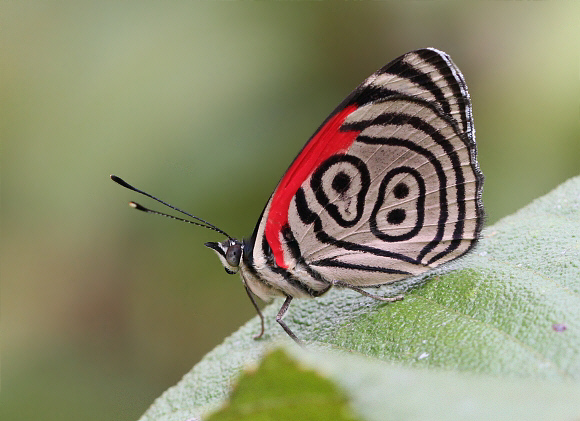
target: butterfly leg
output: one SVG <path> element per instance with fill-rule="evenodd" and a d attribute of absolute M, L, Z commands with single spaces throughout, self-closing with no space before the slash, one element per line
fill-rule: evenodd
<path fill-rule="evenodd" d="M 264 333 L 264 318 L 262 313 L 257 304 L 251 291 L 248 287 L 249 286 L 245 285 L 246 292 L 250 299 L 261 321 L 261 332 L 257 335 L 254 336 L 254 339 L 258 339 L 262 337 Z"/>
<path fill-rule="evenodd" d="M 398 301 L 403 299 L 403 295 L 399 295 L 394 297 L 382 297 L 368 292 L 359 287 L 352 285 L 346 283 L 341 281 L 333 281 L 333 286 L 341 288 L 346 288 L 351 289 L 361 294 L 374 299 L 381 301 L 391 302 Z"/>
<path fill-rule="evenodd" d="M 284 322 L 283 320 L 282 320 L 291 302 L 293 297 L 289 296 L 286 296 L 286 299 L 276 317 L 276 320 L 285 331 L 297 344 L 302 346 L 301 342 L 297 337 Z"/>

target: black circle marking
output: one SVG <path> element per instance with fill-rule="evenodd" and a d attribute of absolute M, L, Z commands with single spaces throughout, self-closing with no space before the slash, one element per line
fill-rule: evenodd
<path fill-rule="evenodd" d="M 350 227 L 355 225 L 361 218 L 363 214 L 365 202 L 365 198 L 369 188 L 370 182 L 370 173 L 365 163 L 356 156 L 344 154 L 338 154 L 330 157 L 320 165 L 312 175 L 310 185 L 318 202 L 335 221 L 342 227 Z M 352 177 L 339 167 L 337 174 L 333 178 L 331 184 L 332 189 L 339 193 L 344 200 L 339 202 L 344 203 L 347 201 L 355 200 L 356 212 L 352 218 L 345 219 L 335 203 L 331 203 L 327 194 L 324 190 L 323 181 L 323 176 L 335 165 L 340 165 L 345 163 L 357 170 L 360 181 L 360 190 L 347 198 L 345 193 L 352 187 Z"/>
<path fill-rule="evenodd" d="M 406 213 L 404 209 L 398 208 L 388 212 L 387 219 L 388 224 L 398 225 L 402 223 L 405 219 L 406 217 Z"/>
<path fill-rule="evenodd" d="M 369 222 L 371 232 L 378 238 L 384 241 L 391 242 L 396 242 L 409 240 L 419 233 L 423 226 L 425 215 L 425 199 L 426 189 L 425 182 L 421 175 L 416 169 L 406 166 L 402 166 L 389 171 L 385 176 L 380 184 L 376 202 L 370 217 Z M 383 205 L 385 198 L 386 188 L 393 178 L 400 174 L 407 174 L 413 178 L 418 186 L 419 192 L 416 201 L 416 206 L 417 218 L 414 226 L 405 233 L 397 235 L 390 235 L 380 230 L 377 223 L 377 215 Z M 394 225 L 401 224 L 406 218 L 406 212 L 402 208 L 397 208 L 390 211 L 387 215 L 387 223 Z"/>
<path fill-rule="evenodd" d="M 406 183 L 401 182 L 397 184 L 393 190 L 393 193 L 396 199 L 402 199 L 408 196 L 409 192 L 409 188 Z"/>
<path fill-rule="evenodd" d="M 348 189 L 350 185 L 351 181 L 350 176 L 344 172 L 340 171 L 334 178 L 332 182 L 332 188 L 340 194 L 344 194 Z"/>

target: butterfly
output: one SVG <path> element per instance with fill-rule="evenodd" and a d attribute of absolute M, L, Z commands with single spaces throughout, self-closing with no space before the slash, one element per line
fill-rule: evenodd
<path fill-rule="evenodd" d="M 300 341 L 283 319 L 293 299 L 319 297 L 333 287 L 348 288 L 378 300 L 395 301 L 403 297 L 383 297 L 364 291 L 364 287 L 375 287 L 418 275 L 464 255 L 476 245 L 483 225 L 484 211 L 482 196 L 484 178 L 478 163 L 471 103 L 464 77 L 446 53 L 432 47 L 409 52 L 395 59 L 366 79 L 324 121 L 291 164 L 267 202 L 250 238 L 241 240 L 235 239 L 209 222 L 178 209 L 132 186 L 115 176 L 111 176 L 117 183 L 154 199 L 194 219 L 188 222 L 214 230 L 228 237 L 225 241 L 204 243 L 216 253 L 228 274 L 240 273 L 246 291 L 261 320 L 261 331 L 255 338 L 264 335 L 264 318 L 254 297 L 267 301 L 277 296 L 286 298 L 275 319 L 293 340 Z M 181 219 L 149 209 L 131 201 L 131 206 L 143 211 Z"/>

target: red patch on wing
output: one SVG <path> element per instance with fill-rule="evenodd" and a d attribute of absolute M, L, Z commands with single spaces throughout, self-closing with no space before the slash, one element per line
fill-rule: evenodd
<path fill-rule="evenodd" d="M 338 131 L 348 115 L 358 108 L 352 105 L 347 107 L 332 117 L 312 138 L 297 157 L 283 177 L 274 194 L 265 229 L 265 236 L 273 252 L 277 265 L 283 268 L 289 267 L 284 260 L 283 251 L 279 235 L 281 230 L 288 222 L 288 210 L 292 199 L 300 187 L 310 174 L 323 162 L 331 156 L 348 150 L 360 131 Z"/>

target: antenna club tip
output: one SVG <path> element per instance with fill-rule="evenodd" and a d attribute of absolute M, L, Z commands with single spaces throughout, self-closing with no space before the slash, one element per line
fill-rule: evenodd
<path fill-rule="evenodd" d="M 120 185 L 131 190 L 138 191 L 137 189 L 136 189 L 121 178 L 113 174 L 111 174 L 110 177 L 111 180 Z"/>
<path fill-rule="evenodd" d="M 129 206 L 132 208 L 142 211 L 147 212 L 148 210 L 146 208 L 135 202 L 129 202 Z"/>

